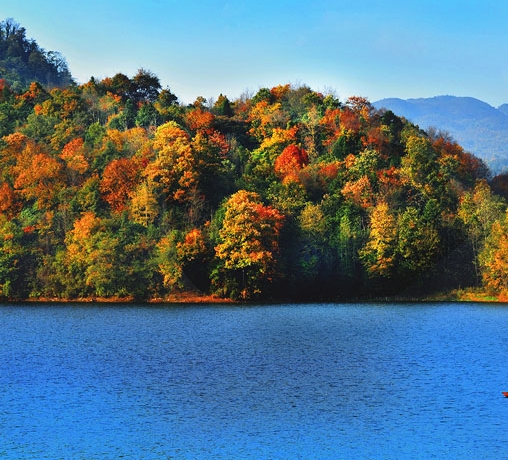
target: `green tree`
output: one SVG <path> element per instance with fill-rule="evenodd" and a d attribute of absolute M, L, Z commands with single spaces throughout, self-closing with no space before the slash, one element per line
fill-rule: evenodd
<path fill-rule="evenodd" d="M 182 114 L 183 110 L 178 104 L 178 100 L 177 96 L 172 93 L 169 88 L 164 88 L 159 94 L 157 100 L 153 104 L 158 113 L 160 118 L 161 118 L 162 122 L 173 121 L 179 122 L 184 118 Z"/>
<path fill-rule="evenodd" d="M 106 219 L 98 217 L 92 212 L 86 212 L 75 222 L 72 230 L 67 233 L 65 241 L 67 250 L 66 259 L 68 278 L 68 289 L 71 296 L 99 296 L 103 297 L 122 296 L 133 296 L 137 298 L 145 298 L 151 286 L 151 276 L 154 268 L 150 265 L 151 255 L 151 243 L 144 235 L 143 228 L 127 221 L 122 216 L 118 219 Z"/>
<path fill-rule="evenodd" d="M 407 136 L 406 143 L 406 154 L 402 160 L 401 174 L 409 183 L 415 189 L 425 198 L 433 197 L 442 199 L 444 195 L 441 178 L 439 171 L 438 155 L 429 139 L 416 133 L 412 133 Z"/>
<path fill-rule="evenodd" d="M 29 249 L 26 243 L 26 237 L 19 225 L 0 214 L 0 298 L 19 299 L 27 297 L 30 291 L 29 287 L 31 283 L 30 276 L 32 272 L 29 267 L 34 264 Z"/>
<path fill-rule="evenodd" d="M 217 100 L 214 105 L 213 110 L 215 114 L 219 116 L 230 117 L 233 115 L 233 111 L 231 105 L 231 103 L 227 97 L 221 94 L 220 94 Z"/>
<path fill-rule="evenodd" d="M 418 282 L 420 288 L 426 276 L 430 274 L 441 254 L 441 243 L 439 233 L 435 227 L 435 224 L 426 220 L 415 207 L 408 207 L 399 215 L 398 222 L 398 243 L 397 252 L 399 256 L 398 270 L 401 281 L 409 282 L 414 280 Z"/>
<path fill-rule="evenodd" d="M 493 194 L 489 186 L 485 180 L 477 181 L 473 190 L 465 192 L 460 201 L 457 214 L 465 226 L 469 242 L 471 246 L 473 255 L 473 262 L 476 273 L 477 281 L 480 282 L 481 274 L 478 257 L 482 251 L 483 246 L 491 231 L 493 223 L 500 218 L 505 208 L 505 202 L 498 196 Z"/>
<path fill-rule="evenodd" d="M 160 116 L 158 112 L 152 103 L 143 103 L 137 113 L 135 118 L 135 122 L 136 126 L 147 128 L 155 128 L 159 123 Z"/>
<path fill-rule="evenodd" d="M 152 72 L 141 68 L 132 79 L 133 92 L 132 97 L 135 101 L 143 101 L 151 103 L 155 101 L 158 97 L 161 89 L 160 79 Z"/>
<path fill-rule="evenodd" d="M 303 208 L 297 218 L 297 225 L 298 231 L 292 236 L 293 242 L 289 247 L 289 256 L 291 263 L 289 273 L 294 273 L 290 288 L 296 298 L 306 298 L 320 290 L 321 294 L 326 291 L 326 279 L 331 273 L 326 273 L 330 268 L 329 264 L 331 251 L 327 240 L 328 226 L 327 217 L 319 204 L 307 203 Z M 284 242 L 284 247 L 289 243 Z"/>
<path fill-rule="evenodd" d="M 177 246 L 181 239 L 180 232 L 172 230 L 157 243 L 155 255 L 155 261 L 158 267 L 158 270 L 162 277 L 162 282 L 163 286 L 167 291 L 172 292 L 180 290 L 184 287 L 183 265 L 178 256 Z"/>

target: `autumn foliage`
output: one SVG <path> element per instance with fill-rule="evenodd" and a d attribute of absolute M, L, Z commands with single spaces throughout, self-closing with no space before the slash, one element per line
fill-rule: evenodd
<path fill-rule="evenodd" d="M 293 144 L 291 144 L 283 150 L 281 154 L 275 159 L 274 168 L 276 173 L 282 177 L 283 182 L 290 181 L 298 181 L 298 173 L 302 168 L 308 164 L 308 157 L 306 151 Z"/>
<path fill-rule="evenodd" d="M 141 69 L 132 77 L 121 75 L 60 88 L 46 88 L 37 82 L 15 89 L 3 78 L 0 84 L 0 170 L 0 294 L 6 299 L 49 297 L 65 298 L 102 297 L 163 298 L 184 290 L 240 299 L 331 299 L 402 295 L 423 295 L 468 286 L 482 286 L 493 293 L 508 295 L 507 217 L 505 200 L 494 191 L 506 196 L 506 177 L 500 176 L 490 183 L 487 165 L 445 135 L 425 132 L 391 112 L 374 109 L 365 97 L 352 97 L 343 102 L 333 94 L 324 95 L 304 86 L 282 85 L 231 101 L 221 93 L 216 103 L 200 98 L 186 106 L 149 71 Z"/>

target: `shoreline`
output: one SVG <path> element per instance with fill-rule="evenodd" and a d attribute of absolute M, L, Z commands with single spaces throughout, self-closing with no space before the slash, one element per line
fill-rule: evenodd
<path fill-rule="evenodd" d="M 137 299 L 132 296 L 119 297 L 121 296 L 106 297 L 96 296 L 72 298 L 48 297 L 44 296 L 25 299 L 2 299 L 0 302 L 11 303 L 66 303 L 70 304 L 91 303 L 129 304 L 133 303 L 158 304 L 241 304 L 253 302 L 260 303 L 270 302 L 275 303 L 283 303 L 287 302 L 296 303 L 302 302 L 295 299 L 254 299 L 250 301 L 245 301 L 219 297 L 214 295 L 191 292 L 178 292 L 162 297 L 156 297 L 148 299 Z M 365 298 L 337 299 L 330 299 L 326 300 L 320 299 L 306 299 L 305 302 L 337 302 L 341 303 L 362 302 L 413 302 L 417 303 L 434 302 L 466 302 L 489 303 L 508 303 L 508 297 L 502 295 L 494 296 L 481 291 L 467 290 L 460 290 L 448 293 L 425 297 L 410 297 L 396 296 Z"/>
<path fill-rule="evenodd" d="M 176 294 L 171 294 L 164 297 L 159 297 L 139 300 L 131 296 L 121 297 L 117 296 L 109 297 L 103 297 L 97 296 L 73 298 L 47 297 L 44 296 L 17 300 L 2 300 L 7 303 L 17 303 L 21 302 L 32 303 L 67 303 L 71 304 L 84 303 L 125 303 L 168 304 L 205 304 L 238 303 L 237 301 L 230 299 L 222 298 L 212 295 L 198 294 L 191 292 L 183 292 Z"/>

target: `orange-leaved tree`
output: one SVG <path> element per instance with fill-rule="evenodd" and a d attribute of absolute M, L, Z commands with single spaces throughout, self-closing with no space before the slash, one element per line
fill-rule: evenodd
<path fill-rule="evenodd" d="M 65 145 L 60 156 L 64 161 L 66 165 L 68 180 L 72 185 L 76 185 L 80 176 L 84 174 L 88 170 L 89 166 L 87 149 L 84 142 L 83 138 L 77 137 L 72 140 Z"/>
<path fill-rule="evenodd" d="M 303 149 L 294 144 L 291 144 L 282 151 L 282 152 L 275 160 L 274 166 L 276 174 L 282 177 L 283 182 L 293 181 L 298 182 L 298 173 L 302 168 L 308 164 L 308 159 L 307 152 Z"/>
<path fill-rule="evenodd" d="M 128 205 L 128 199 L 138 184 L 139 170 L 139 162 L 134 158 L 122 158 L 112 160 L 106 167 L 99 187 L 103 198 L 110 206 L 113 212 L 121 212 L 127 209 Z"/>
<path fill-rule="evenodd" d="M 28 201 L 32 200 L 36 202 L 39 209 L 51 206 L 57 201 L 58 192 L 64 187 L 61 164 L 54 158 L 43 151 L 40 146 L 30 141 L 17 159 L 17 163 L 14 169 L 17 174 L 14 184 L 14 188 L 19 191 L 20 195 Z"/>

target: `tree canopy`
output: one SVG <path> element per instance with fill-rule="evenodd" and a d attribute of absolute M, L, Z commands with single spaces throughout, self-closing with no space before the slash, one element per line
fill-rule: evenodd
<path fill-rule="evenodd" d="M 365 97 L 352 97 L 342 102 L 333 94 L 321 94 L 306 86 L 281 85 L 260 90 L 256 95 L 232 100 L 222 94 L 210 105 L 203 97 L 186 107 L 150 70 L 141 69 L 132 77 L 121 74 L 77 85 L 72 82 L 66 66 L 54 67 L 64 80 L 42 80 L 23 74 L 30 67 L 14 53 L 29 53 L 45 57 L 51 56 L 25 38 L 25 30 L 9 19 L 0 26 L 0 297 L 11 299 L 50 297 L 64 298 L 103 297 L 161 298 L 184 289 L 241 299 L 337 299 L 399 295 L 422 295 L 480 284 L 496 294 L 507 294 L 506 225 L 506 202 L 490 187 L 487 167 L 446 135 L 427 133 L 390 111 L 376 110 Z M 502 190 L 503 179 L 494 180 L 495 190 Z"/>

